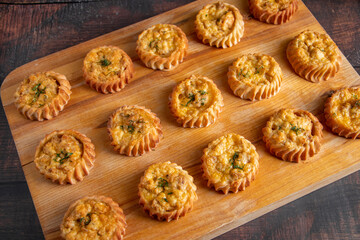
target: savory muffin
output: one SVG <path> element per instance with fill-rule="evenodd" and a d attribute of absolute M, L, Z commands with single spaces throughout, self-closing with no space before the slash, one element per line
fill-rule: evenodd
<path fill-rule="evenodd" d="M 328 98 L 326 102 L 324 111 L 326 120 L 326 124 L 330 127 L 332 131 L 340 136 L 353 139 L 360 138 L 360 87 L 354 87 L 352 88 L 345 88 L 337 91 L 333 93 L 331 97 Z"/>
<path fill-rule="evenodd" d="M 272 116 L 263 129 L 263 140 L 271 153 L 285 161 L 294 162 L 298 162 L 301 160 L 306 160 L 320 151 L 321 142 L 323 137 L 322 130 L 323 128 L 321 124 L 315 116 L 309 112 L 303 110 L 289 109 L 281 109 Z"/>
<path fill-rule="evenodd" d="M 191 176 L 177 164 L 166 161 L 168 162 L 158 163 L 149 166 L 142 177 L 138 186 L 139 190 L 138 194 L 140 198 L 139 203 L 150 216 L 159 220 L 167 220 L 165 221 L 177 220 L 191 210 L 193 206 L 193 202 L 197 200 L 196 187 L 193 181 L 193 177 Z"/>
<path fill-rule="evenodd" d="M 90 139 L 84 135 L 74 130 L 56 130 L 46 136 L 39 144 L 36 149 L 35 158 L 34 162 L 38 170 L 48 178 L 54 182 L 58 182 L 60 184 L 65 184 L 67 183 L 74 184 L 78 181 L 83 181 L 84 176 L 88 175 L 94 164 L 95 158 L 95 148 Z"/>
<path fill-rule="evenodd" d="M 91 50 L 86 56 L 83 63 L 83 72 L 84 78 L 86 82 L 90 87 L 99 92 L 105 94 L 118 92 L 126 86 L 126 85 L 133 76 L 134 72 L 133 65 L 131 58 L 121 49 L 117 47 L 113 46 L 102 46 Z"/>
<path fill-rule="evenodd" d="M 25 78 L 17 89 L 14 95 L 16 108 L 28 119 L 42 121 L 51 119 L 59 114 L 59 113 L 69 101 L 71 93 L 71 85 L 65 76 L 61 74 L 51 71 L 46 72 L 40 72 L 32 74 L 29 77 Z"/>
<path fill-rule="evenodd" d="M 115 151 L 128 156 L 138 156 L 155 149 L 161 138 L 163 137 L 159 118 L 150 110 L 143 107 L 134 105 L 135 106 L 122 106 L 113 112 L 108 121 L 107 129 L 109 133 L 110 139 Z"/>
<path fill-rule="evenodd" d="M 201 157 L 202 164 L 203 176 L 206 181 L 208 187 L 214 187 L 216 191 L 222 191 L 225 195 L 229 192 L 235 192 L 242 191 L 254 180 L 259 168 L 259 156 L 254 145 L 243 137 L 237 134 L 232 133 L 221 137 L 209 143 L 208 147 L 204 149 L 202 159 Z"/>
<path fill-rule="evenodd" d="M 233 63 L 229 68 L 228 73 L 228 83 L 235 95 L 243 99 L 256 100 L 260 100 L 272 97 L 280 90 L 280 88 L 283 76 L 280 66 L 271 56 L 262 54 L 249 54 L 242 56 L 235 61 Z"/>
<path fill-rule="evenodd" d="M 215 122 L 224 105 L 222 96 L 220 91 L 214 83 L 207 77 L 193 75 L 182 81 L 175 86 L 170 96 L 169 106 L 172 113 L 178 122 L 184 127 L 194 128 L 197 127 L 206 127 Z"/>
<path fill-rule="evenodd" d="M 285 23 L 290 20 L 293 15 L 298 9 L 298 0 L 248 0 L 249 5 L 249 9 L 252 15 L 257 19 L 263 22 L 274 24 L 281 24 Z"/>
<path fill-rule="evenodd" d="M 231 47 L 235 45 L 240 42 L 240 40 L 244 33 L 244 22 L 242 16 L 239 11 L 235 6 L 226 3 L 220 2 L 205 5 L 202 10 L 200 10 L 196 17 L 195 24 L 195 31 L 198 37 L 204 44 L 208 44 L 211 46 L 221 47 L 224 48 Z"/>
<path fill-rule="evenodd" d="M 330 77 L 334 77 L 336 73 L 340 70 L 341 58 L 340 51 L 336 45 L 327 34 L 323 34 L 308 30 L 301 33 L 292 40 L 288 45 L 286 53 L 287 57 L 295 72 L 300 76 L 311 82 L 319 82 L 328 80 Z"/>
<path fill-rule="evenodd" d="M 157 69 L 165 71 L 171 70 L 176 67 L 182 62 L 188 48 L 188 41 L 184 32 L 178 27 L 174 25 L 168 24 L 157 24 L 147 29 L 140 34 L 138 38 L 137 43 L 136 51 L 142 61 L 148 68 Z"/>
<path fill-rule="evenodd" d="M 66 212 L 60 227 L 61 237 L 67 240 L 73 240 L 77 239 L 88 240 L 119 240 L 123 239 L 127 225 L 123 211 L 116 202 L 114 202 L 111 198 L 103 196 L 93 196 L 89 197 L 85 197 L 73 203 Z"/>

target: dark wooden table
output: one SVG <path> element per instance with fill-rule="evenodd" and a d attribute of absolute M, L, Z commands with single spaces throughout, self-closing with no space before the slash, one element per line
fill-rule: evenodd
<path fill-rule="evenodd" d="M 13 70 L 23 64 L 112 31 L 191 2 L 191 0 L 159 0 L 155 1 L 133 0 L 112 1 L 78 0 L 40 0 L 6 1 L 0 0 L 0 76 L 1 82 Z M 360 172 L 356 172 L 340 180 L 220 236 L 215 239 L 360 239 Z M 37 216 L 21 167 L 3 108 L 1 106 L 0 114 L 0 239 L 44 239 Z M 358 73 L 360 73 L 360 0 L 302 0 L 336 43 Z"/>

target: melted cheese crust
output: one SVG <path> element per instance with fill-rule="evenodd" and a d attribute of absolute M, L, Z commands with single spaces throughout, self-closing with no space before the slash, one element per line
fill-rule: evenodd
<path fill-rule="evenodd" d="M 267 125 L 271 127 L 272 130 L 267 137 L 271 142 L 285 146 L 288 149 L 295 149 L 303 147 L 304 145 L 309 144 L 314 140 L 314 136 L 312 134 L 313 127 L 313 123 L 309 116 L 302 114 L 296 113 L 291 109 L 282 109 L 272 116 Z"/>
<path fill-rule="evenodd" d="M 143 51 L 148 52 L 163 58 L 168 58 L 173 54 L 181 51 L 185 51 L 187 47 L 187 41 L 185 37 L 184 39 L 184 34 L 179 32 L 180 30 L 173 25 L 167 24 L 158 24 L 144 31 L 141 35 L 139 39 L 140 47 Z"/>
<path fill-rule="evenodd" d="M 270 56 L 266 55 L 256 55 L 248 54 L 250 55 L 245 55 L 237 59 L 233 64 L 234 67 L 236 67 L 236 76 L 238 80 L 246 84 L 247 85 L 252 86 L 271 85 L 269 84 L 280 77 L 282 73 L 279 64 L 275 60 L 275 59 Z"/>
<path fill-rule="evenodd" d="M 84 69 L 87 73 L 91 79 L 101 82 L 105 82 L 118 81 L 120 77 L 129 66 L 127 57 L 122 50 L 116 47 L 110 46 L 104 46 L 93 49 L 87 55 L 84 60 Z"/>
<path fill-rule="evenodd" d="M 348 129 L 352 131 L 360 131 L 360 88 L 348 88 L 337 92 L 332 95 L 331 100 L 330 116 L 329 117 L 333 119 L 336 123 L 344 128 Z"/>
<path fill-rule="evenodd" d="M 185 205 L 192 204 L 192 201 L 196 199 L 196 187 L 191 176 L 179 166 L 173 163 L 168 162 L 152 164 L 145 172 L 143 177 L 139 185 L 139 193 L 141 198 L 145 200 L 145 204 L 158 213 L 164 214 L 165 213 L 183 209 Z"/>
<path fill-rule="evenodd" d="M 119 221 L 115 211 L 107 203 L 94 199 L 89 199 L 81 200 L 74 208 L 67 218 L 63 224 L 63 231 L 65 235 L 67 240 L 71 240 L 76 239 L 80 240 L 89 239 L 89 240 L 96 239 L 107 240 L 113 239 L 113 237 Z"/>
<path fill-rule="evenodd" d="M 215 3 L 210 5 L 210 6 L 199 11 L 197 18 L 200 24 L 200 28 L 204 30 L 204 35 L 209 38 L 212 37 L 220 38 L 226 36 L 233 31 L 235 20 L 235 15 L 232 9 L 231 9 L 225 4 L 221 2 Z"/>
<path fill-rule="evenodd" d="M 22 82 L 20 86 L 17 90 L 20 96 L 17 100 L 18 104 L 23 104 L 28 105 L 32 107 L 40 108 L 50 103 L 58 94 L 59 84 L 54 76 L 48 73 L 35 73 L 37 74 L 32 74 Z"/>
<path fill-rule="evenodd" d="M 292 4 L 293 0 L 255 0 L 255 4 L 260 8 L 267 11 L 275 13 L 282 11 L 286 9 Z"/>
<path fill-rule="evenodd" d="M 50 140 L 45 143 L 39 153 L 36 157 L 34 161 L 38 168 L 42 171 L 46 172 L 54 178 L 52 179 L 65 179 L 69 173 L 75 171 L 75 166 L 82 161 L 83 148 L 83 144 L 79 140 L 73 136 L 68 134 L 59 134 L 53 136 Z"/>
<path fill-rule="evenodd" d="M 114 142 L 118 145 L 132 145 L 136 142 L 142 139 L 154 129 L 156 128 L 156 124 L 154 122 L 154 117 L 144 110 L 140 108 L 133 108 L 129 109 L 122 109 L 121 111 L 117 111 L 115 115 L 112 120 L 112 124 L 110 127 L 110 133 L 112 136 Z"/>
<path fill-rule="evenodd" d="M 190 78 L 186 79 L 176 86 L 175 90 L 175 98 L 171 99 L 176 103 L 176 111 L 177 116 L 184 118 L 185 117 L 195 117 L 200 115 L 216 104 L 220 104 L 221 98 L 221 93 L 213 82 L 205 77 L 192 75 Z"/>
<path fill-rule="evenodd" d="M 258 167 L 258 155 L 254 146 L 248 140 L 237 134 L 228 134 L 221 137 L 210 143 L 208 147 L 204 150 L 203 165 L 209 174 L 209 180 L 213 183 L 224 185 L 228 185 L 234 182 L 244 178 L 250 173 L 253 172 L 253 169 Z"/>
<path fill-rule="evenodd" d="M 309 31 L 305 31 L 297 36 L 294 40 L 294 43 L 295 53 L 299 59 L 300 58 L 303 63 L 316 64 L 332 63 L 336 62 L 339 56 L 338 49 L 336 45 L 330 38 L 327 34 L 322 34 L 315 32 Z"/>

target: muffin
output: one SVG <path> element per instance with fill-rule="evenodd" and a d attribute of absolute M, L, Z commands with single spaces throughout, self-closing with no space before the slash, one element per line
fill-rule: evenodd
<path fill-rule="evenodd" d="M 138 186 L 139 190 L 138 194 L 140 198 L 139 203 L 150 216 L 160 221 L 164 220 L 168 222 L 172 220 L 177 220 L 191 210 L 193 206 L 193 202 L 197 200 L 196 187 L 193 181 L 193 177 L 191 176 L 177 164 L 168 161 L 166 162 L 150 165 L 142 177 Z"/>
<path fill-rule="evenodd" d="M 61 237 L 68 240 L 83 239 L 122 240 L 125 234 L 125 229 L 127 226 L 124 213 L 117 203 L 112 200 L 111 198 L 103 196 L 93 196 L 89 197 L 85 197 L 73 203 L 66 212 L 60 227 Z"/>
<path fill-rule="evenodd" d="M 340 51 L 336 45 L 327 34 L 323 34 L 307 30 L 301 33 L 297 36 L 289 43 L 286 51 L 287 57 L 295 72 L 300 76 L 311 82 L 318 82 L 325 81 L 334 76 L 340 70 L 341 58 Z"/>
<path fill-rule="evenodd" d="M 71 93 L 71 85 L 65 76 L 61 74 L 51 71 L 46 72 L 40 72 L 32 74 L 29 77 L 25 78 L 17 89 L 14 95 L 16 108 L 28 119 L 42 121 L 51 119 L 59 114 L 59 112 L 63 110 L 65 105 L 68 103 Z"/>
<path fill-rule="evenodd" d="M 360 138 L 360 87 L 354 87 L 352 88 L 345 88 L 337 91 L 333 93 L 331 97 L 328 98 L 326 102 L 324 111 L 326 120 L 326 125 L 330 127 L 332 131 L 340 136 L 353 139 Z"/>
<path fill-rule="evenodd" d="M 247 54 L 249 55 L 244 55 L 239 58 L 229 67 L 228 74 L 228 84 L 235 95 L 243 99 L 256 100 L 260 100 L 272 97 L 280 90 L 280 88 L 283 76 L 280 66 L 271 56 L 262 54 Z"/>
<path fill-rule="evenodd" d="M 274 1 L 264 0 L 248 0 L 250 13 L 257 19 L 263 22 L 274 24 L 281 24 L 285 23 L 290 20 L 293 15 L 298 9 L 298 0 L 278 0 Z"/>
<path fill-rule="evenodd" d="M 254 145 L 243 137 L 237 134 L 232 133 L 221 137 L 209 143 L 208 147 L 204 149 L 202 158 L 201 159 L 202 163 L 201 167 L 203 172 L 203 177 L 207 182 L 207 187 L 214 187 L 216 191 L 221 191 L 226 195 L 229 191 L 235 193 L 239 191 L 243 191 L 254 180 L 259 168 L 259 156 Z"/>
<path fill-rule="evenodd" d="M 138 156 L 155 149 L 160 140 L 163 137 L 159 118 L 150 110 L 143 107 L 134 105 L 135 106 L 122 106 L 113 112 L 108 121 L 107 127 L 111 142 L 111 144 L 118 153 L 130 156 Z"/>
<path fill-rule="evenodd" d="M 169 106 L 172 113 L 178 122 L 184 127 L 195 128 L 206 127 L 215 122 L 224 105 L 222 96 L 220 91 L 213 82 L 213 81 L 206 77 L 193 75 L 182 81 L 175 86 L 169 98 Z"/>
<path fill-rule="evenodd" d="M 38 170 L 48 178 L 54 182 L 58 182 L 60 184 L 65 184 L 67 183 L 74 184 L 79 181 L 82 181 L 84 177 L 88 175 L 94 164 L 95 158 L 95 148 L 90 139 L 84 135 L 74 130 L 56 130 L 46 136 L 39 144 L 36 149 L 35 158 L 34 162 Z"/>
<path fill-rule="evenodd" d="M 167 71 L 174 69 L 176 67 L 182 62 L 188 48 L 188 41 L 184 32 L 178 27 L 174 25 L 168 24 L 157 24 L 147 29 L 140 34 L 138 38 L 137 43 L 136 51 L 142 62 L 149 68 L 162 70 Z"/>
<path fill-rule="evenodd" d="M 198 37 L 204 44 L 208 44 L 211 46 L 226 48 L 231 47 L 239 43 L 244 33 L 244 22 L 242 16 L 239 11 L 235 6 L 226 3 L 220 2 L 216 2 L 205 6 L 199 12 L 196 17 L 195 24 L 195 31 Z"/>
<path fill-rule="evenodd" d="M 263 129 L 263 140 L 266 144 L 266 146 L 272 154 L 285 161 L 294 162 L 299 162 L 302 160 L 306 160 L 313 156 L 320 151 L 321 143 L 323 137 L 321 124 L 315 116 L 309 112 L 303 110 L 289 109 L 281 109 L 272 116 Z"/>
<path fill-rule="evenodd" d="M 105 94 L 118 92 L 125 87 L 133 76 L 134 72 L 133 64 L 131 59 L 124 51 L 119 48 L 115 46 L 102 46 L 91 50 L 86 56 L 83 63 L 83 75 L 86 82 L 90 87 L 99 92 Z"/>

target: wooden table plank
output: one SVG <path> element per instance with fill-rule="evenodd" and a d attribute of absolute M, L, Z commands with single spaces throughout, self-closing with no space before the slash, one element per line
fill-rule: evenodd
<path fill-rule="evenodd" d="M 330 228 L 329 234 L 334 234 L 331 236 L 337 236 L 339 239 L 339 236 L 357 236 L 350 233 L 359 233 L 358 229 L 352 230 L 354 231 L 349 231 L 349 229 L 344 228 L 337 224 L 332 224 L 337 227 Z M 353 43 L 353 45 L 352 46 L 356 46 L 354 42 L 359 33 L 358 31 L 356 32 L 357 29 L 355 27 L 355 33 L 352 33 L 356 35 L 350 35 L 351 37 L 345 35 L 347 40 L 342 40 L 342 37 L 341 32 L 335 32 L 334 34 L 339 34 L 339 40 L 338 40 L 333 36 L 331 32 L 329 32 L 330 34 L 339 45 L 342 51 L 345 51 L 344 50 L 339 42 L 344 41 L 345 41 L 345 43 L 343 47 L 345 48 L 349 46 Z M 19 41 L 21 46 L 17 47 L 20 48 L 21 50 L 21 48 L 25 49 L 24 52 L 28 54 L 28 56 L 39 54 L 39 50 L 46 51 L 48 51 L 48 49 L 42 50 L 44 49 L 40 47 L 40 45 L 35 46 L 35 49 L 37 49 L 37 51 L 33 51 L 29 53 L 26 51 L 28 51 L 28 47 L 25 45 L 27 44 L 21 45 L 21 43 L 24 38 L 21 38 L 17 40 Z M 6 51 L 1 51 L 0 54 L 1 54 L 4 52 L 6 52 L 10 57 L 13 56 L 18 56 L 19 59 L 15 58 L 14 57 L 11 61 L 11 58 L 1 58 L 1 60 L 5 59 L 5 61 L 7 61 L 11 63 L 19 62 L 22 57 L 20 53 L 21 58 L 20 56 L 19 58 L 19 54 L 13 54 L 10 50 L 6 50 Z M 356 194 L 355 193 L 355 198 L 352 198 L 348 199 L 347 194 L 342 193 L 341 195 L 344 195 L 345 199 L 346 199 L 345 202 L 349 202 L 354 204 L 349 204 L 350 207 L 347 209 L 344 211 L 348 213 L 350 208 L 354 208 L 354 206 L 355 204 L 355 207 L 359 200 L 359 198 L 356 198 Z M 359 66 L 358 55 L 359 57 L 358 50 L 357 52 L 355 51 L 351 51 L 351 49 L 350 48 L 349 53 L 350 59 L 356 63 L 352 65 L 357 66 Z M 349 223 L 351 226 L 351 222 L 354 222 L 354 220 L 358 220 L 358 214 L 357 216 L 353 214 L 348 214 L 344 216 L 343 216 L 337 212 L 338 213 L 334 216 L 340 216 L 341 218 L 342 219 L 346 217 L 349 217 L 350 221 Z M 285 228 L 285 230 L 280 228 L 279 232 L 280 231 L 283 230 L 284 234 L 284 235 L 279 234 L 281 235 L 279 236 L 284 236 L 284 239 L 287 239 L 291 236 L 291 233 L 293 231 L 288 231 L 288 233 L 287 232 Z M 51 44 L 50 43 L 50 48 L 52 44 L 54 44 L 54 46 L 53 46 L 55 50 L 54 51 L 60 50 L 62 48 L 57 49 L 59 44 L 60 45 L 63 43 L 59 41 L 54 41 L 56 42 Z M 300 232 L 300 234 L 302 234 L 302 230 L 305 230 L 306 233 L 307 232 L 309 231 L 306 231 L 307 228 L 304 228 L 304 226 L 301 226 L 296 228 L 298 229 L 292 233 L 296 233 L 295 234 Z M 278 236 L 272 231 L 270 231 L 270 235 L 268 234 L 267 236 L 274 236 L 272 237 Z M 335 29 L 334 32 L 337 28 L 335 27 L 342 28 L 335 24 L 335 26 L 331 25 L 330 24 L 330 28 L 334 28 Z M 282 226 L 277 224 L 279 223 L 273 223 L 274 225 L 269 224 L 271 225 L 269 226 L 274 226 L 275 224 L 275 230 L 276 228 L 276 226 Z M 2 73 L 4 77 L 9 71 L 5 72 L 1 71 L 1 75 Z M 25 32 L 25 39 L 27 39 L 26 37 L 32 36 L 30 34 L 26 34 Z M 354 21 L 356 24 L 356 16 L 358 16 L 355 11 L 355 15 L 351 15 L 355 17 L 355 21 Z M 8 154 L 5 156 L 14 156 L 14 150 L 12 153 L 13 154 Z M 347 7 L 348 5 L 349 7 L 350 2 L 349 4 L 350 1 L 345 1 Z M 356 179 L 355 177 L 355 182 L 359 183 L 359 181 L 358 176 Z M 1 68 L 3 66 L 9 66 L 9 64 L 1 64 Z M 35 41 L 34 43 L 36 43 L 36 39 L 37 38 L 28 41 L 30 42 Z M 320 231 L 326 231 L 326 227 L 324 230 L 323 228 L 325 227 L 321 228 L 320 227 Z M 355 184 L 355 190 L 358 190 L 358 185 Z M 298 222 L 298 220 L 301 220 L 301 218 L 299 219 L 294 218 L 295 220 L 293 221 Z M 349 9 L 358 9 L 360 8 L 356 8 L 356 4 L 354 7 Z M 350 213 L 353 212 L 357 213 L 356 212 L 356 207 L 355 210 L 351 210 Z M 335 7 L 337 6 L 335 2 L 331 7 L 329 6 L 330 9 L 333 5 Z M 328 18 L 326 19 L 327 21 L 325 22 L 334 22 L 333 18 L 332 21 L 328 21 Z M 74 40 L 76 43 L 78 37 L 77 35 Z M 70 39 L 67 43 L 69 44 L 73 39 Z M 347 28 L 344 29 L 346 30 L 342 29 L 343 32 L 346 32 Z M 41 37 L 46 39 L 45 34 Z M 309 226 L 314 224 L 307 224 L 306 226 Z M 122 19 L 125 21 L 129 21 L 131 20 Z M 311 208 L 312 212 L 316 210 Z M 336 209 L 337 205 L 336 207 L 333 206 L 331 207 Z M 97 34 L 93 32 L 89 34 Z M 346 187 L 344 191 L 348 191 Z M 313 228 L 312 231 L 316 231 L 316 227 L 315 230 Z M 321 6 L 322 5 L 321 3 L 317 6 Z M 351 30 L 354 29 L 350 27 L 349 29 Z M 69 35 L 68 34 L 66 39 L 71 35 Z M 338 10 L 340 8 L 333 8 Z M 48 55 L 46 54 L 42 55 L 39 56 L 41 56 Z M 30 60 L 25 60 L 25 62 L 29 61 Z M 4 119 L 4 115 L 2 115 L 3 118 L 1 119 Z M 164 3 L 165 6 L 168 3 Z M 40 9 L 37 9 L 37 11 L 40 11 Z M 60 32 L 59 34 L 63 33 L 64 32 Z M 92 38 L 93 37 L 89 37 L 88 39 Z M 296 235 L 299 236 L 304 236 L 302 235 Z M 59 21 L 59 19 L 54 20 L 57 21 L 55 20 Z M 3 47 L 6 49 L 9 49 L 5 47 Z M 34 57 L 32 59 L 36 58 L 38 57 Z M 287 225 L 291 227 L 291 223 L 290 225 Z M 341 235 L 343 233 L 346 235 Z M 4 46 L 2 43 L 1 46 Z M 3 143 L 3 138 L 2 141 L 1 143 Z M 11 148 L 10 149 L 10 153 L 11 153 Z M 326 27 L 324 28 L 328 30 Z M 11 43 L 9 44 L 13 44 L 15 43 Z M 22 64 L 19 64 L 16 66 L 20 65 Z M 20 177 L 17 177 L 14 179 L 18 178 Z M 86 28 L 85 30 L 82 31 L 86 31 Z M 316 202 L 318 201 L 313 200 Z M 335 204 L 332 205 L 336 205 L 336 202 Z M 312 221 L 316 221 L 316 218 L 315 220 Z M 290 235 L 285 235 L 288 234 L 290 234 Z M 25 13 L 24 10 L 23 13 Z M 40 16 L 42 15 L 40 14 L 39 14 Z M 14 37 L 13 41 L 15 39 Z M 345 55 L 347 55 L 345 52 Z M 6 124 L 5 122 L 4 126 Z M 11 137 L 8 138 L 11 139 Z M 348 186 L 348 184 L 345 185 Z M 255 231 L 257 231 L 256 228 Z M 64 16 L 66 15 L 65 13 Z M 357 23 L 359 22 L 358 20 Z M 66 45 L 66 40 L 65 42 Z M 17 46 L 19 45 L 14 45 Z M 14 149 L 14 147 L 12 148 L 13 149 Z M 21 174 L 21 169 L 20 172 Z M 12 178 L 7 178 L 10 179 Z M 336 223 L 336 218 L 335 221 Z M 297 224 L 292 224 L 295 225 Z M 169 4 L 171 4 L 170 2 Z M 310 2 L 309 4 L 311 4 Z M 72 18 L 71 20 L 73 20 Z M 97 24 L 96 22 L 95 24 Z M 113 24 L 115 24 L 114 22 Z M 5 26 L 7 26 L 6 24 Z M 349 27 L 348 25 L 347 27 Z M 114 29 L 116 29 L 115 27 Z M 22 36 L 24 36 L 23 34 Z M 338 35 L 334 35 L 336 36 Z M 356 36 L 354 37 L 352 36 Z M 48 42 L 47 44 L 49 44 Z M 72 45 L 71 43 L 70 45 Z M 10 49 L 12 49 L 11 47 Z M 359 49 L 358 47 L 357 49 Z M 355 54 L 353 53 L 355 52 Z M 7 136 L 9 136 L 8 134 Z M 8 179 L 7 181 L 9 181 Z M 332 186 L 331 184 L 330 186 Z M 356 187 L 357 185 L 357 189 Z M 320 191 L 322 191 L 321 189 Z M 339 212 L 341 213 L 341 211 Z M 259 221 L 261 221 L 260 219 Z M 284 225 L 286 226 L 286 224 Z M 246 224 L 245 226 L 247 226 Z M 278 231 L 274 231 L 276 232 Z M 287 236 L 287 238 L 285 237 Z M 45 17 L 46 19 L 46 16 Z M 26 58 L 26 55 L 25 56 Z M 31 61 L 31 58 L 30 59 Z M 13 67 L 14 69 L 14 66 Z M 321 214 L 320 215 L 321 217 Z M 337 231 L 339 232 L 336 232 Z M 338 233 L 340 234 L 337 234 Z"/>

